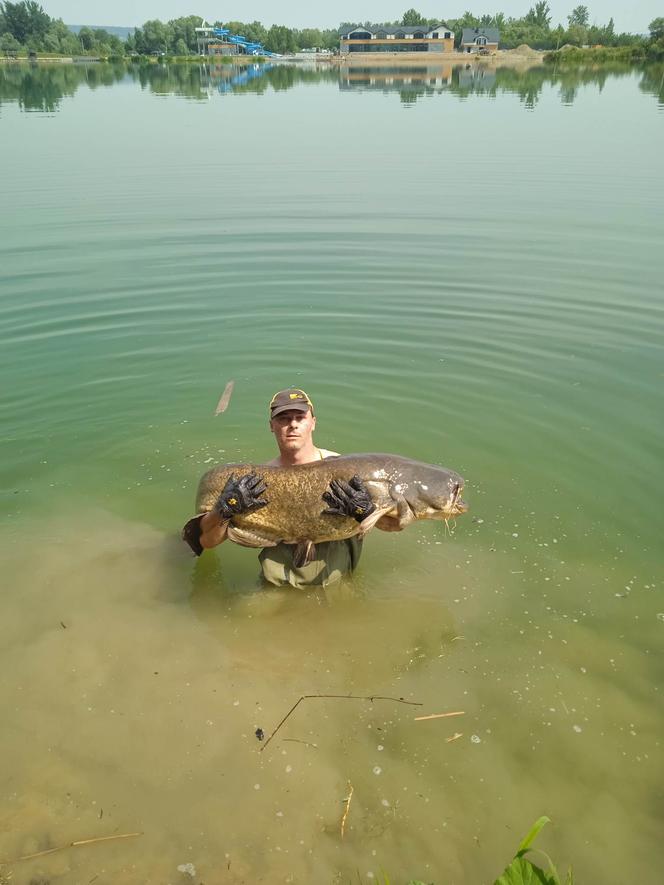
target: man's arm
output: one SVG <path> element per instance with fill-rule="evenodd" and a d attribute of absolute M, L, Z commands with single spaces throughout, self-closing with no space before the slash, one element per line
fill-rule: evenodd
<path fill-rule="evenodd" d="M 192 518 L 184 526 L 182 532 L 182 538 L 196 555 L 200 556 L 204 550 L 217 546 L 225 540 L 227 531 L 228 521 L 222 519 L 218 513 L 211 511 Z"/>
<path fill-rule="evenodd" d="M 205 549 L 210 549 L 220 544 L 226 540 L 228 521 L 223 519 L 219 513 L 214 510 L 203 515 L 200 520 L 200 545 Z"/>

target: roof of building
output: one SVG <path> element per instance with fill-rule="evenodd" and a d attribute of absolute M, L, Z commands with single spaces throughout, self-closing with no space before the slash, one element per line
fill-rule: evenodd
<path fill-rule="evenodd" d="M 360 25 L 349 29 L 345 28 L 339 29 L 339 34 L 343 36 L 351 33 L 357 30 L 361 30 L 371 34 L 375 34 L 382 32 L 389 34 L 412 34 L 420 32 L 427 34 L 439 30 L 446 30 L 452 32 L 452 30 L 444 21 L 431 27 L 427 25 L 413 26 L 400 26 L 372 25 L 371 29 Z"/>
<path fill-rule="evenodd" d="M 478 36 L 482 36 L 486 37 L 487 41 L 491 43 L 499 43 L 499 29 L 495 28 L 464 28 L 462 32 L 462 43 L 474 43 Z"/>

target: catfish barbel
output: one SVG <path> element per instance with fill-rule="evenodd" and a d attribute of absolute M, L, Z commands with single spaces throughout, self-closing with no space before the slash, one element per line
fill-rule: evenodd
<path fill-rule="evenodd" d="M 278 467 L 250 464 L 227 464 L 216 466 L 204 474 L 199 483 L 196 501 L 197 515 L 182 530 L 196 532 L 201 515 L 213 510 L 228 479 L 254 473 L 262 478 L 267 488 L 265 496 L 269 504 L 255 511 L 234 516 L 222 525 L 227 537 L 241 546 L 260 548 L 275 546 L 282 542 L 298 546 L 293 560 L 297 566 L 314 558 L 316 543 L 346 539 L 357 535 L 364 536 L 384 515 L 396 519 L 400 529 L 422 519 L 448 520 L 467 511 L 467 504 L 460 498 L 465 480 L 453 470 L 395 455 L 370 453 L 342 455 L 307 464 L 288 467 Z M 360 523 L 351 517 L 322 514 L 326 506 L 322 497 L 332 480 L 348 480 L 358 475 L 368 490 L 376 509 Z"/>

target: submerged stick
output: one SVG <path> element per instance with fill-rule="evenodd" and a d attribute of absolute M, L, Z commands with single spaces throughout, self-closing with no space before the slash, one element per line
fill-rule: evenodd
<path fill-rule="evenodd" d="M 137 837 L 143 835 L 142 831 L 133 833 L 119 834 L 72 841 L 64 845 L 21 856 L 9 861 L 0 861 L 0 866 L 8 865 L 37 858 L 74 847 L 115 840 Z"/>
<path fill-rule="evenodd" d="M 318 749 L 318 744 L 299 739 L 289 738 L 284 738 L 283 741 L 286 742 L 296 742 L 314 748 Z"/>
<path fill-rule="evenodd" d="M 414 721 L 422 721 L 427 720 L 444 718 L 462 715 L 465 715 L 465 711 L 456 711 L 454 712 L 448 712 L 436 714 L 432 714 L 418 717 L 414 717 Z"/>
<path fill-rule="evenodd" d="M 344 801 L 346 807 L 342 817 L 341 824 L 341 839 L 343 840 L 344 836 L 345 826 L 348 815 L 349 814 L 350 806 L 354 790 L 353 786 L 349 783 L 350 792 Z"/>
<path fill-rule="evenodd" d="M 422 706 L 421 702 L 408 701 L 402 698 L 397 698 L 386 696 L 360 696 L 348 695 L 326 694 L 319 694 L 315 695 L 304 695 L 299 698 L 267 738 L 258 752 L 263 752 L 263 751 L 278 731 L 292 714 L 301 702 L 307 699 L 321 698 L 328 699 L 352 699 L 367 700 L 371 702 L 378 700 L 387 700 L 412 705 Z"/>
<path fill-rule="evenodd" d="M 234 387 L 234 380 L 230 380 L 227 384 L 218 403 L 214 414 L 216 416 L 224 412 L 227 408 L 229 404 Z"/>

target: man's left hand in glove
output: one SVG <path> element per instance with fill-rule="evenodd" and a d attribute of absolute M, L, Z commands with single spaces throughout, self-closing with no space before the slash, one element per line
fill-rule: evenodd
<path fill-rule="evenodd" d="M 336 515 L 354 518 L 359 523 L 368 517 L 376 508 L 366 487 L 359 476 L 355 474 L 349 482 L 342 480 L 332 480 L 327 491 L 323 493 L 322 498 L 329 507 L 321 512 L 325 515 Z"/>

